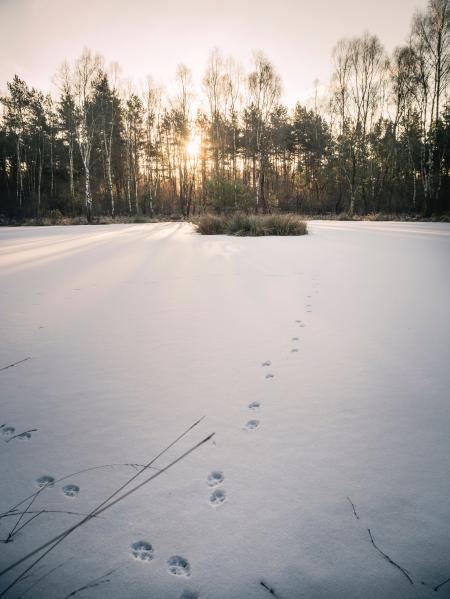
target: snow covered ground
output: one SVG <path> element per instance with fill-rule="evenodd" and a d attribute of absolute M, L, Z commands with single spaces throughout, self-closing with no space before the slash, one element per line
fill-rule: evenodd
<path fill-rule="evenodd" d="M 106 226 L 0 229 L 0 368 L 30 358 L 0 372 L 0 512 L 0 538 L 6 539 L 20 516 L 3 513 L 44 484 L 87 468 L 117 464 L 73 475 L 39 492 L 29 510 L 34 513 L 46 510 L 17 532 L 32 514 L 23 516 L 9 543 L 0 545 L 0 565 L 2 569 L 81 519 L 137 472 L 131 464 L 145 464 L 201 416 L 206 418 L 153 465 L 160 469 L 213 431 L 213 439 L 130 496 L 73 532 L 4 596 L 54 599 L 76 596 L 145 599 L 255 599 L 267 597 L 321 599 L 450 597 L 450 582 L 432 590 L 450 577 L 450 226 L 445 224 L 312 222 L 309 236 L 289 238 L 199 237 L 188 224 L 172 223 Z M 31 562 L 27 562 L 0 578 L 0 592 Z M 389 562 L 379 550 L 404 570 Z"/>

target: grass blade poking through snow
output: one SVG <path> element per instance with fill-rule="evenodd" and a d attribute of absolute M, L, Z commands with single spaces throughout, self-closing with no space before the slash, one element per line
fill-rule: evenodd
<path fill-rule="evenodd" d="M 55 480 L 53 484 L 55 485 L 63 481 L 78 475 L 91 471 L 99 469 L 107 468 L 122 467 L 131 467 L 136 470 L 140 468 L 144 468 L 144 465 L 135 463 L 114 463 L 112 464 L 108 464 L 90 467 L 72 473 Z M 0 514 L 0 518 L 7 516 L 11 512 L 13 512 L 24 503 L 36 495 L 40 493 L 45 490 L 49 486 L 44 486 L 46 487 L 41 488 L 34 493 L 28 496 L 13 506 L 8 509 L 7 511 Z M 152 469 L 158 469 L 153 467 Z"/>
<path fill-rule="evenodd" d="M 390 563 L 398 569 L 399 569 L 412 585 L 414 585 L 414 583 L 411 577 L 407 571 L 394 561 L 377 546 L 374 540 L 370 529 L 368 529 L 370 540 L 372 544 L 379 553 Z"/>
<path fill-rule="evenodd" d="M 117 570 L 115 569 L 97 578 L 77 589 L 68 594 L 64 599 L 68 599 L 74 596 L 79 593 L 89 589 L 94 588 L 103 584 L 110 582 L 109 576 L 113 574 Z"/>
<path fill-rule="evenodd" d="M 0 371 L 3 371 L 16 366 L 31 359 L 31 357 L 27 357 L 23 359 L 14 363 L 8 365 L 0 368 Z"/>
<path fill-rule="evenodd" d="M 9 533 L 7 538 L 5 542 L 10 542 L 16 530 L 23 518 L 28 512 L 29 508 L 31 508 L 32 505 L 36 499 L 38 497 L 39 493 L 42 489 L 40 489 L 32 498 L 25 510 L 19 517 L 15 524 Z M 34 515 L 32 519 L 35 517 Z"/>
<path fill-rule="evenodd" d="M 202 418 L 191 426 L 153 459 L 139 472 L 135 475 L 108 498 L 104 501 L 81 521 L 34 550 L 28 554 L 0 572 L 0 576 L 2 576 L 45 549 L 48 549 L 29 566 L 0 593 L 1 598 L 20 581 L 24 575 L 30 571 L 61 542 L 75 530 L 93 518 L 129 496 L 171 468 L 211 439 L 215 433 L 209 435 L 196 444 L 172 461 L 166 466 L 112 501 L 110 500 L 114 497 L 134 480 L 147 468 L 166 452 L 177 442 L 196 426 L 201 422 Z"/>

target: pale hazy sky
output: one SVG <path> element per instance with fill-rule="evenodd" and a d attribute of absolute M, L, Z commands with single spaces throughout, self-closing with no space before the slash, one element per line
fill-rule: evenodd
<path fill-rule="evenodd" d="M 46 91 L 50 89 L 52 76 L 65 58 L 71 61 L 79 55 L 84 46 L 102 54 L 108 62 L 119 61 L 125 75 L 137 82 L 145 80 L 148 75 L 169 86 L 178 63 L 183 62 L 192 69 L 196 84 L 200 85 L 209 51 L 217 45 L 226 54 L 232 54 L 248 66 L 253 50 L 263 50 L 275 65 L 283 79 L 284 101 L 291 105 L 299 98 L 304 99 L 311 91 L 316 77 L 324 84 L 330 76 L 332 48 L 340 37 L 359 35 L 366 29 L 378 35 L 388 51 L 406 40 L 414 10 L 426 6 L 428 0 L 224 0 L 220 2 L 207 0 L 0 0 L 0 89 L 5 89 L 7 82 L 16 72 L 29 83 Z"/>

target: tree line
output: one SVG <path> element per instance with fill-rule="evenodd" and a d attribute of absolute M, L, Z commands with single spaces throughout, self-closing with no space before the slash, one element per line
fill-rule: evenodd
<path fill-rule="evenodd" d="M 106 66 L 102 58 L 85 49 L 74 65 L 63 64 L 55 79 L 58 95 L 43 94 L 16 75 L 7 85 L 7 93 L 1 97 L 0 134 L 0 217 L 17 219 L 55 214 L 96 216 L 103 215 L 191 216 L 208 211 L 223 213 L 239 210 L 250 212 L 290 211 L 310 214 L 345 213 L 349 215 L 375 213 L 432 215 L 450 211 L 450 100 L 450 0 L 430 0 L 427 8 L 414 14 L 408 41 L 389 56 L 375 34 L 340 40 L 333 51 L 333 73 L 325 94 L 316 91 L 313 107 L 298 104 L 291 110 L 281 103 L 281 79 L 264 53 L 255 53 L 250 73 L 232 58 L 224 58 L 218 49 L 211 51 L 204 75 L 200 100 L 195 96 L 190 69 L 180 64 L 176 74 L 176 91 L 168 95 L 149 79 L 145 89 L 138 91 L 120 81 L 118 65 Z"/>

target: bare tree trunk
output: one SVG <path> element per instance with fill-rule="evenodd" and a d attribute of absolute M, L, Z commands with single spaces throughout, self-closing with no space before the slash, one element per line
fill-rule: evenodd
<path fill-rule="evenodd" d="M 70 190 L 70 194 L 73 202 L 74 194 L 75 196 L 74 189 L 74 171 L 73 144 L 71 141 L 69 144 L 69 170 Z"/>
<path fill-rule="evenodd" d="M 92 198 L 90 184 L 90 170 L 89 166 L 85 164 L 85 203 L 87 218 L 88 222 L 91 222 L 92 216 Z"/>

